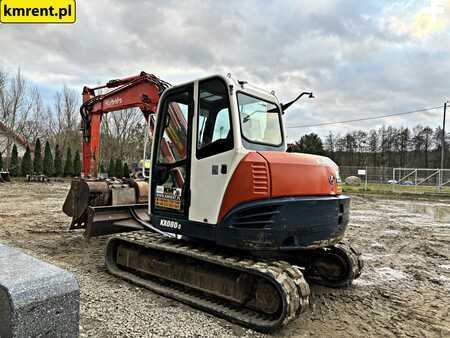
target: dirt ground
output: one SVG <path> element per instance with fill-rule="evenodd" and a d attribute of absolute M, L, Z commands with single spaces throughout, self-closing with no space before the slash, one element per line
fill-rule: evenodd
<path fill-rule="evenodd" d="M 337 290 L 312 285 L 311 306 L 305 314 L 285 328 L 276 332 L 271 336 L 322 337 L 377 336 L 384 337 L 412 336 L 419 337 L 450 337 L 450 200 L 411 200 L 389 199 L 373 196 L 367 197 L 353 196 L 351 218 L 347 239 L 362 251 L 365 262 L 365 268 L 361 276 L 350 288 Z M 262 335 L 168 299 L 109 275 L 104 268 L 103 253 L 106 238 L 85 240 L 80 232 L 68 232 L 69 218 L 62 213 L 61 207 L 69 187 L 69 183 L 0 183 L 0 243 L 17 247 L 32 255 L 73 272 L 79 281 L 81 290 L 81 337 L 203 336 L 241 336 L 254 337 Z"/>

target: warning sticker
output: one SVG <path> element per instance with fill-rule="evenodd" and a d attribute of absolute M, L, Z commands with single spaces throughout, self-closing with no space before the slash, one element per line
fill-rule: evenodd
<path fill-rule="evenodd" d="M 167 208 L 177 210 L 181 210 L 181 206 L 182 188 L 175 188 L 160 186 L 156 186 L 155 202 L 155 206 L 162 208 Z"/>

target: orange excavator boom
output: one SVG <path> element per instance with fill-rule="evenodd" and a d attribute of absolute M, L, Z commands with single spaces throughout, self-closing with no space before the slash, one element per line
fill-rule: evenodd
<path fill-rule="evenodd" d="M 103 115 L 107 113 L 130 108 L 138 108 L 142 111 L 147 122 L 151 113 L 155 115 L 160 96 L 164 90 L 171 85 L 152 74 L 142 72 L 138 75 L 109 81 L 104 85 L 92 88 L 86 87 L 83 88 L 83 103 L 80 109 L 80 113 L 82 117 L 81 129 L 83 133 L 82 144 L 83 160 L 82 177 L 97 177 L 99 165 L 100 145 L 100 133 L 101 123 Z M 97 94 L 96 91 L 106 88 L 114 88 L 110 91 L 103 94 Z"/>

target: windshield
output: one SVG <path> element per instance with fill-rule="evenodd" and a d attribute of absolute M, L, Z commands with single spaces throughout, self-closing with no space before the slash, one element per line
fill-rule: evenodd
<path fill-rule="evenodd" d="M 276 105 L 264 100 L 238 92 L 237 96 L 239 109 L 242 132 L 244 138 L 251 142 L 276 146 L 282 145 L 282 134 L 281 130 L 279 110 Z"/>

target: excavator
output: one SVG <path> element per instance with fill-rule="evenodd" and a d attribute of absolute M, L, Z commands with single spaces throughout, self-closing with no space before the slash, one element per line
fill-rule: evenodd
<path fill-rule="evenodd" d="M 363 266 L 360 251 L 342 241 L 349 221 L 350 198 L 342 194 L 338 166 L 329 158 L 315 155 L 287 152 L 283 119 L 286 110 L 304 94 L 313 95 L 304 92 L 287 104 L 280 103 L 275 94 L 233 77 L 216 75 L 173 86 L 153 75 L 142 72 L 136 76 L 110 81 L 104 86 L 83 89 L 82 121 L 83 169 L 81 177 L 74 179 L 62 210 L 72 218 L 71 229 L 84 229 L 87 237 L 111 235 L 106 246 L 105 260 L 108 271 L 114 275 L 232 322 L 263 332 L 270 332 L 292 321 L 308 308 L 310 292 L 309 282 L 336 288 L 349 286 L 361 273 Z M 104 114 L 131 107 L 140 108 L 147 122 L 148 132 L 144 144 L 151 142 L 150 168 L 148 175 L 142 179 L 120 178 L 98 178 L 101 121 Z M 107 93 L 100 94 L 95 91 L 108 89 Z"/>

